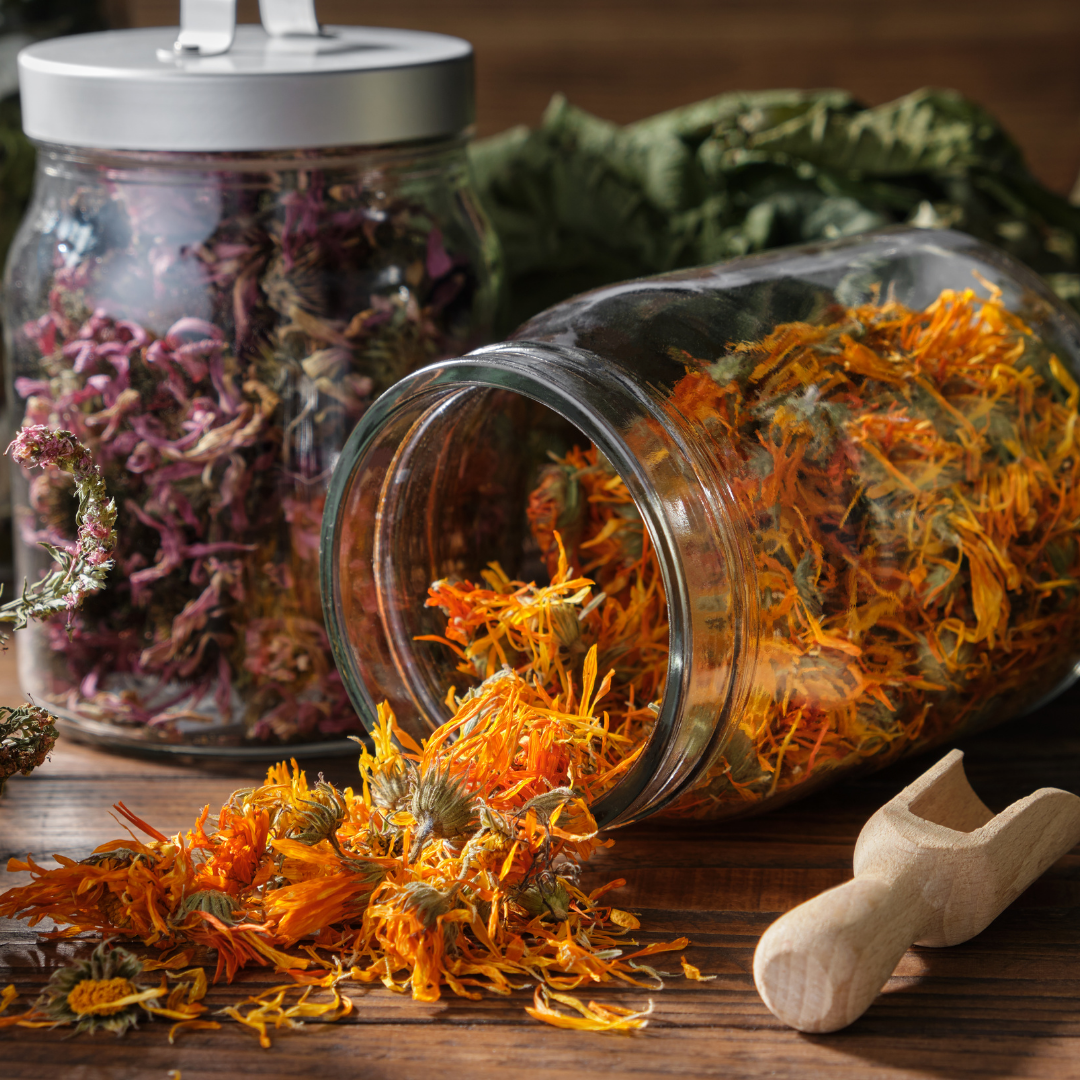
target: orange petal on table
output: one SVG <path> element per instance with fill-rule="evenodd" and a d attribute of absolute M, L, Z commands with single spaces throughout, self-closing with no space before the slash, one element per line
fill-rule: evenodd
<path fill-rule="evenodd" d="M 585 1004 L 570 995 L 547 990 L 544 986 L 538 986 L 534 994 L 534 1004 L 524 1010 L 533 1018 L 560 1028 L 575 1030 L 623 1033 L 630 1033 L 648 1025 L 648 1016 L 654 1011 L 651 999 L 647 1010 L 637 1012 L 617 1006 L 605 1006 L 593 1001 Z M 551 1001 L 570 1007 L 581 1015 L 575 1016 L 559 1011 L 552 1006 Z"/>
<path fill-rule="evenodd" d="M 193 1019 L 188 1019 L 175 1024 L 170 1029 L 168 1040 L 170 1045 L 174 1044 L 175 1037 L 181 1030 L 219 1030 L 222 1026 L 219 1022 L 213 1021 Z"/>
<path fill-rule="evenodd" d="M 688 938 L 681 937 L 671 942 L 667 942 L 655 943 L 633 953 L 625 955 L 622 959 L 624 960 L 651 955 L 662 952 L 682 950 L 689 946 L 690 942 Z"/>
<path fill-rule="evenodd" d="M 702 975 L 700 969 L 688 962 L 685 957 L 680 958 L 683 972 L 686 978 L 695 981 L 710 981 L 717 978 L 717 975 Z"/>

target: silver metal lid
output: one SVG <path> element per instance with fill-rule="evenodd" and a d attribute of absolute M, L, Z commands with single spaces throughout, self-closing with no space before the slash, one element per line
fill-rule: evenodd
<path fill-rule="evenodd" d="M 252 151 L 395 143 L 459 134 L 474 120 L 472 49 L 468 41 L 444 35 L 382 28 L 330 26 L 316 36 L 271 36 L 259 25 L 240 25 L 226 53 L 203 55 L 173 51 L 179 32 L 176 27 L 113 31 L 52 39 L 23 48 L 18 57 L 24 131 L 41 142 L 90 148 L 159 151 Z"/>

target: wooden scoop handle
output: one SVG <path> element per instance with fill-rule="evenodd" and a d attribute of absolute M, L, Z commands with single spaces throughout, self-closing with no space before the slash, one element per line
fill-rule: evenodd
<path fill-rule="evenodd" d="M 767 1006 L 781 1021 L 801 1031 L 813 1033 L 831 1032 L 850 1024 L 869 1007 L 910 945 L 917 941 L 926 919 L 925 909 L 908 893 L 877 877 L 860 877 L 825 892 L 781 917 L 764 934 L 755 953 L 753 969 L 756 985 Z"/>

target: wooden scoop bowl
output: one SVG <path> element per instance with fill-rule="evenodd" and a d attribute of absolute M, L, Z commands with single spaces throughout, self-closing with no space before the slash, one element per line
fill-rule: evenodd
<path fill-rule="evenodd" d="M 768 1008 L 785 1023 L 803 1032 L 833 1032 L 853 1022 L 869 1007 L 910 945 L 941 947 L 961 943 L 978 934 L 1033 881 L 1080 840 L 1080 797 L 1058 789 L 1042 788 L 994 816 L 971 789 L 964 772 L 961 751 L 953 750 L 872 816 L 859 834 L 854 856 L 855 878 L 797 907 L 773 923 L 760 940 L 754 956 L 754 981 Z"/>

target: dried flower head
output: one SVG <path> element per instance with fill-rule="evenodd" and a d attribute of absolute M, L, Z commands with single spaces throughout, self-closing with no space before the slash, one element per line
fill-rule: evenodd
<path fill-rule="evenodd" d="M 0 795 L 7 779 L 16 773 L 27 775 L 45 760 L 56 742 L 57 734 L 54 717 L 45 710 L 34 705 L 26 704 L 15 708 L 0 705 Z"/>
<path fill-rule="evenodd" d="M 82 865 L 98 866 L 108 864 L 119 866 L 127 866 L 138 860 L 149 861 L 147 853 L 124 847 L 115 847 L 107 851 L 95 852 L 79 861 Z"/>
<path fill-rule="evenodd" d="M 448 771 L 434 769 L 420 776 L 412 796 L 410 809 L 418 824 L 413 837 L 410 860 L 415 859 L 430 839 L 452 840 L 465 838 L 475 831 L 478 825 L 474 798 L 465 792 L 465 778 L 453 778 Z"/>
<path fill-rule="evenodd" d="M 531 917 L 550 916 L 561 922 L 569 917 L 571 899 L 565 883 L 560 878 L 553 875 L 544 875 L 536 882 L 520 891 L 514 899 Z"/>
<path fill-rule="evenodd" d="M 183 923 L 192 912 L 206 912 L 227 926 L 234 925 L 237 921 L 235 916 L 240 906 L 232 896 L 219 890 L 207 889 L 194 892 L 185 897 L 174 914 L 171 921 L 178 925 Z"/>
<path fill-rule="evenodd" d="M 343 823 L 348 811 L 347 805 L 341 792 L 331 784 L 325 781 L 320 773 L 319 781 L 310 791 L 311 798 L 302 798 L 297 800 L 307 808 L 297 812 L 297 825 L 289 832 L 289 838 L 312 846 L 326 839 L 340 853 L 336 833 Z"/>
<path fill-rule="evenodd" d="M 428 929 L 434 926 L 438 918 L 452 910 L 458 905 L 459 893 L 459 886 L 455 885 L 445 891 L 422 881 L 413 881 L 406 884 L 403 889 L 405 907 L 415 912 L 423 926 Z"/>
<path fill-rule="evenodd" d="M 341 861 L 342 866 L 350 873 L 357 876 L 360 893 L 368 894 L 387 877 L 387 866 L 370 859 L 346 855 Z"/>
<path fill-rule="evenodd" d="M 75 1033 L 109 1030 L 121 1035 L 129 1028 L 136 1026 L 143 1012 L 141 1004 L 164 994 L 162 989 L 140 990 L 135 981 L 142 971 L 142 962 L 122 948 L 112 948 L 104 941 L 95 948 L 90 957 L 54 972 L 37 1004 L 56 1025 L 76 1024 Z"/>
<path fill-rule="evenodd" d="M 531 810 L 536 814 L 537 818 L 546 824 L 550 824 L 551 817 L 558 809 L 567 803 L 579 797 L 573 789 L 568 787 L 558 787 L 536 796 L 526 802 L 519 811 L 519 815 L 523 816 Z"/>
<path fill-rule="evenodd" d="M 552 604 L 549 610 L 552 631 L 559 644 L 573 653 L 582 653 L 587 652 L 588 645 L 582 639 L 582 626 L 579 617 L 580 610 L 579 606 L 563 603 Z"/>
<path fill-rule="evenodd" d="M 418 771 L 414 763 L 404 758 L 398 758 L 388 769 L 372 774 L 369 786 L 373 804 L 388 815 L 410 809 L 417 784 Z"/>

